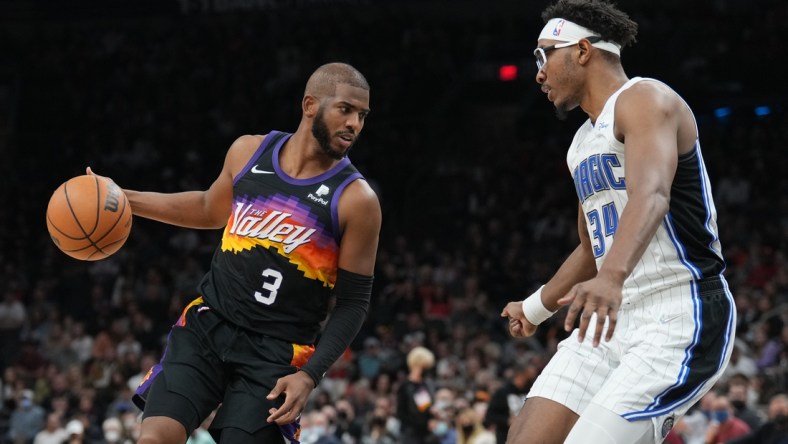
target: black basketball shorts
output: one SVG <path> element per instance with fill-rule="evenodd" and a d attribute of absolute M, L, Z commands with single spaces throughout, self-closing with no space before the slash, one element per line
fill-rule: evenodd
<path fill-rule="evenodd" d="M 171 331 L 161 361 L 150 370 L 134 394 L 134 401 L 144 411 L 143 418 L 153 416 L 165 416 L 181 421 L 189 434 L 218 407 L 218 411 L 210 426 L 211 430 L 229 427 L 240 429 L 252 434 L 264 427 L 277 426 L 266 421 L 270 408 L 280 406 L 284 400 L 284 395 L 273 401 L 265 399 L 280 378 L 293 373 L 308 360 L 314 350 L 313 346 L 296 344 L 245 330 L 228 322 L 198 298 L 187 306 Z M 281 427 L 284 436 L 294 440 L 300 431 L 297 423 Z"/>

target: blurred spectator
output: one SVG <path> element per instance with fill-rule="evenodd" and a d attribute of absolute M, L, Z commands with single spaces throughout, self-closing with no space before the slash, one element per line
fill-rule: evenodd
<path fill-rule="evenodd" d="M 67 444 L 84 444 L 84 426 L 83 422 L 79 419 L 74 418 L 69 421 L 66 425 L 65 429 L 68 437 L 67 440 Z"/>
<path fill-rule="evenodd" d="M 38 342 L 30 339 L 22 341 L 20 350 L 14 365 L 21 378 L 25 380 L 33 380 L 40 376 L 41 372 L 46 368 L 47 361 L 41 352 Z"/>
<path fill-rule="evenodd" d="M 397 441 L 395 435 L 392 434 L 387 427 L 387 418 L 380 416 L 373 416 L 369 422 L 369 431 L 359 442 L 362 444 L 395 444 Z"/>
<path fill-rule="evenodd" d="M 353 404 L 345 399 L 340 399 L 335 403 L 336 413 L 332 431 L 334 436 L 341 442 L 357 442 L 361 439 L 362 425 L 357 418 Z"/>
<path fill-rule="evenodd" d="M 124 437 L 136 443 L 140 435 L 141 419 L 141 415 L 136 411 L 129 411 L 121 414 L 120 418 L 123 425 Z M 201 444 L 215 444 L 212 439 L 207 443 L 198 443 Z M 208 421 L 212 420 L 213 416 L 210 416 L 205 420 Z M 203 423 L 205 426 L 206 422 Z"/>
<path fill-rule="evenodd" d="M 17 400 L 17 406 L 11 414 L 9 426 L 8 436 L 13 444 L 30 444 L 33 440 L 38 432 L 44 428 L 45 424 L 45 412 L 42 407 L 34 403 L 34 396 L 33 391 L 29 389 L 25 389 L 20 394 Z"/>
<path fill-rule="evenodd" d="M 758 428 L 754 430 L 750 433 L 741 437 L 728 441 L 727 444 L 788 444 L 788 396 L 784 394 L 774 395 L 770 401 L 768 408 L 768 420 Z"/>
<path fill-rule="evenodd" d="M 363 351 L 358 355 L 357 359 L 359 371 L 359 375 L 370 380 L 374 380 L 379 375 L 381 366 L 380 349 L 381 345 L 379 340 L 375 336 L 370 336 L 363 341 L 364 347 Z"/>
<path fill-rule="evenodd" d="M 375 401 L 375 406 L 369 417 L 369 424 L 368 428 L 370 431 L 369 435 L 373 426 L 373 421 L 384 421 L 383 431 L 379 431 L 378 434 L 382 440 L 384 436 L 390 437 L 396 441 L 398 441 L 401 427 L 400 420 L 394 415 L 395 411 L 391 397 L 388 396 L 384 397 L 378 397 Z"/>
<path fill-rule="evenodd" d="M 61 413 L 65 414 L 70 416 L 71 411 L 77 406 L 77 399 L 73 392 L 66 375 L 61 372 L 56 372 L 49 381 L 49 392 L 44 398 L 42 402 L 42 406 L 49 411 L 60 410 L 64 409 Z M 55 404 L 60 401 L 55 400 L 62 400 L 66 406 L 61 405 L 56 408 Z M 69 416 L 63 416 L 64 419 Z"/>
<path fill-rule="evenodd" d="M 124 437 L 123 426 L 119 418 L 113 416 L 105 419 L 102 424 L 102 428 L 104 443 L 102 444 L 134 444 L 129 440 Z"/>
<path fill-rule="evenodd" d="M 514 417 L 516 417 L 523 405 L 525 396 L 539 372 L 534 366 L 523 362 L 517 362 L 504 375 L 506 383 L 492 394 L 484 422 L 494 427 L 497 443 L 505 443 L 510 425 Z"/>
<path fill-rule="evenodd" d="M 115 395 L 115 397 L 109 404 L 106 411 L 105 416 L 110 417 L 114 416 L 118 417 L 126 412 L 134 412 L 138 413 L 139 411 L 135 404 L 132 402 L 132 398 L 134 391 L 126 385 L 124 384 L 112 391 Z"/>
<path fill-rule="evenodd" d="M 737 337 L 735 341 L 730 360 L 719 382 L 725 382 L 734 375 L 739 374 L 749 378 L 755 376 L 759 371 L 755 361 L 750 355 L 751 351 L 742 338 Z"/>
<path fill-rule="evenodd" d="M 708 444 L 724 444 L 729 440 L 743 436 L 750 432 L 749 426 L 743 421 L 735 416 L 734 411 L 726 395 L 721 395 L 716 397 L 713 403 L 713 409 L 711 413 L 711 418 L 706 433 L 706 438 L 705 442 Z"/>
<path fill-rule="evenodd" d="M 728 387 L 727 396 L 734 411 L 735 416 L 743 421 L 749 426 L 751 430 L 755 430 L 762 424 L 763 420 L 760 414 L 750 406 L 751 400 L 750 393 L 751 391 L 749 379 L 743 375 L 739 374 L 732 377 L 728 380 Z"/>
<path fill-rule="evenodd" d="M 434 367 L 435 361 L 434 354 L 425 347 L 417 346 L 410 350 L 407 355 L 408 376 L 406 380 L 401 383 L 397 395 L 397 416 L 401 422 L 401 430 L 400 443 L 405 444 L 419 444 L 432 443 L 436 441 L 429 430 L 429 422 L 431 418 L 431 408 L 433 404 L 435 390 L 430 380 L 426 378 L 425 372 Z"/>
<path fill-rule="evenodd" d="M 68 438 L 66 430 L 62 427 L 60 414 L 56 413 L 51 413 L 47 415 L 46 422 L 44 429 L 37 433 L 33 441 L 33 444 L 61 444 Z"/>
<path fill-rule="evenodd" d="M 27 310 L 21 300 L 20 293 L 8 289 L 3 293 L 3 298 L 0 302 L 0 343 L 3 344 L 3 352 L 0 356 L 0 367 L 4 368 L 16 354 L 19 348 L 20 333 L 27 319 Z"/>
<path fill-rule="evenodd" d="M 14 366 L 8 366 L 3 370 L 2 387 L 0 387 L 0 402 L 1 400 L 0 409 L 13 409 L 16 404 L 16 396 L 17 386 L 25 383 L 19 377 L 18 373 Z"/>
<path fill-rule="evenodd" d="M 707 431 L 712 419 L 713 412 L 716 400 L 718 396 L 717 392 L 713 389 L 705 394 L 697 404 L 690 409 L 688 413 L 677 421 L 673 429 L 683 440 L 684 444 L 706 444 L 707 440 Z"/>
<path fill-rule="evenodd" d="M 457 395 L 454 390 L 448 387 L 443 387 L 436 390 L 435 399 L 431 413 L 432 418 L 429 424 L 429 428 L 433 435 L 435 435 L 440 444 L 455 444 L 457 433 L 455 426 L 455 421 L 457 410 L 456 403 L 457 399 Z"/>
<path fill-rule="evenodd" d="M 466 408 L 458 413 L 456 420 L 457 438 L 457 444 L 496 444 L 496 436 L 491 431 L 486 430 L 477 411 L 472 408 Z"/>
<path fill-rule="evenodd" d="M 342 442 L 332 433 L 329 417 L 323 411 L 314 411 L 303 415 L 301 420 L 302 430 L 300 440 L 302 444 L 341 444 Z"/>
<path fill-rule="evenodd" d="M 783 350 L 783 346 L 781 338 L 784 322 L 777 316 L 770 316 L 761 324 L 756 334 L 755 342 L 757 349 L 757 356 L 756 365 L 761 370 L 775 366 L 779 363 L 780 356 Z"/>
<path fill-rule="evenodd" d="M 86 362 L 91 358 L 93 347 L 93 337 L 85 331 L 85 324 L 82 322 L 74 322 L 71 334 L 72 339 L 71 344 L 72 349 L 76 354 L 80 362 L 84 364 Z"/>

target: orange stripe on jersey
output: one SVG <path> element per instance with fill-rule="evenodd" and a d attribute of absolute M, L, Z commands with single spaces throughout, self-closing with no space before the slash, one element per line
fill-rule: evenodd
<path fill-rule="evenodd" d="M 140 382 L 138 386 L 138 387 L 143 385 L 151 376 L 155 367 L 156 366 L 152 366 L 147 372 Z"/>
<path fill-rule="evenodd" d="M 175 325 L 183 327 L 186 323 L 186 314 L 188 310 L 192 307 L 203 303 L 203 297 L 198 297 L 187 305 L 183 310 Z"/>
<path fill-rule="evenodd" d="M 293 357 L 291 361 L 290 365 L 294 366 L 300 369 L 304 365 L 308 362 L 309 358 L 314 354 L 315 349 L 314 345 L 308 345 L 292 344 L 293 350 Z"/>

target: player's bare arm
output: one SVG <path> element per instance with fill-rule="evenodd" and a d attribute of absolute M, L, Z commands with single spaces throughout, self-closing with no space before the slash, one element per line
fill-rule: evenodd
<path fill-rule="evenodd" d="M 567 258 L 552 278 L 543 287 L 541 293 L 542 304 L 550 311 L 556 311 L 563 305 L 567 304 L 571 301 L 564 301 L 564 297 L 576 283 L 585 281 L 592 278 L 596 275 L 596 267 L 584 215 L 581 207 L 578 204 L 578 231 L 580 243 L 576 248 Z M 528 320 L 523 312 L 522 301 L 515 301 L 507 304 L 500 316 L 509 318 L 509 330 L 511 335 L 515 337 L 522 337 L 531 336 L 536 330 L 536 326 Z"/>
<path fill-rule="evenodd" d="M 263 140 L 262 136 L 245 135 L 238 138 L 230 147 L 225 157 L 224 165 L 220 174 L 207 191 L 190 191 L 175 193 L 144 192 L 131 190 L 125 190 L 135 215 L 166 223 L 184 227 L 208 229 L 220 228 L 225 225 L 231 212 L 233 179 L 247 163 L 251 156 Z"/>
<path fill-rule="evenodd" d="M 356 180 L 350 184 L 340 198 L 338 211 L 340 226 L 343 234 L 338 263 L 338 268 L 366 276 L 373 276 L 382 218 L 380 203 L 375 193 L 365 180 Z"/>
<path fill-rule="evenodd" d="M 643 82 L 620 94 L 616 108 L 616 137 L 625 143 L 626 171 L 628 202 L 619 221 L 614 242 L 596 278 L 576 286 L 571 290 L 572 305 L 568 313 L 565 326 L 568 331 L 579 315 L 580 319 L 578 340 L 583 341 L 593 314 L 597 315 L 593 343 L 596 347 L 600 342 L 606 320 L 610 321 L 604 338 L 609 341 L 614 334 L 618 310 L 621 304 L 623 283 L 638 262 L 667 212 L 669 207 L 671 185 L 675 174 L 678 158 L 677 138 L 682 104 L 678 98 L 663 85 L 655 82 Z"/>

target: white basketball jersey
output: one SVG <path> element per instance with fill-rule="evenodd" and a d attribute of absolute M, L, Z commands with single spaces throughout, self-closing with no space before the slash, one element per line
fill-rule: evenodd
<path fill-rule="evenodd" d="M 693 150 L 680 157 L 671 192 L 670 208 L 644 253 L 624 285 L 623 298 L 625 303 L 678 284 L 720 274 L 724 269 L 716 222 L 716 210 L 712 201 L 710 185 L 697 139 Z M 585 217 L 598 270 L 613 245 L 619 218 L 624 211 L 628 202 L 624 146 L 614 135 L 616 102 L 620 93 L 638 82 L 657 80 L 635 77 L 626 83 L 608 99 L 595 124 L 588 120 L 577 130 L 567 155 L 567 161 Z"/>

